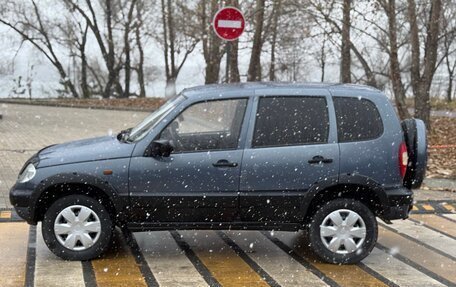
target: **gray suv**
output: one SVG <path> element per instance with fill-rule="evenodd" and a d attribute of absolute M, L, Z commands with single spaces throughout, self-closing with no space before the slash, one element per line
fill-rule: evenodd
<path fill-rule="evenodd" d="M 376 89 L 360 85 L 317 84 L 244 83 L 232 85 L 211 85 L 187 89 L 167 102 L 135 127 L 121 132 L 116 136 L 108 136 L 55 145 L 44 148 L 26 162 L 19 175 L 17 182 L 10 192 L 10 199 L 18 214 L 32 225 L 41 221 L 44 240 L 51 251 L 62 258 L 72 260 L 88 260 L 99 256 L 109 247 L 114 227 L 119 226 L 135 231 L 182 229 L 242 229 L 294 231 L 304 229 L 311 248 L 322 260 L 334 263 L 355 263 L 367 256 L 377 241 L 377 216 L 388 223 L 394 219 L 406 219 L 412 206 L 413 196 L 411 189 L 420 186 L 426 166 L 426 131 L 422 121 L 413 119 L 400 122 L 386 96 Z"/>

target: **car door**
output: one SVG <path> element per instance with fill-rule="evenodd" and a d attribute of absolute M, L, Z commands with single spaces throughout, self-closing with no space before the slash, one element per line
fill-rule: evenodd
<path fill-rule="evenodd" d="M 240 168 L 242 156 L 242 150 L 240 142 L 248 98 L 225 99 L 195 102 L 186 108 L 176 117 L 157 135 L 156 140 L 168 140 L 174 145 L 174 150 L 169 157 L 133 157 L 130 166 L 130 190 L 133 212 L 133 221 L 178 222 L 224 222 L 234 220 L 238 215 L 238 199 Z"/>
<path fill-rule="evenodd" d="M 240 205 L 241 219 L 245 221 L 262 221 L 301 222 L 303 218 L 302 207 L 306 192 L 314 183 L 327 180 L 337 180 L 339 168 L 339 150 L 334 129 L 330 122 L 335 122 L 332 100 L 328 95 L 319 90 L 295 91 L 261 91 L 259 96 L 255 98 L 256 113 L 252 112 L 249 129 L 247 146 L 244 152 L 241 174 L 240 193 Z"/>

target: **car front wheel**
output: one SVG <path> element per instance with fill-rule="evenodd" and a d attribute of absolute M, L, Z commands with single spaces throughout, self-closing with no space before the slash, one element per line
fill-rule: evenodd
<path fill-rule="evenodd" d="M 375 217 L 371 210 L 362 203 L 353 199 L 336 199 L 326 203 L 313 214 L 309 228 L 309 240 L 312 249 L 317 256 L 326 262 L 338 264 L 349 264 L 358 263 L 368 255 L 374 247 L 377 240 L 378 231 L 377 222 Z"/>
<path fill-rule="evenodd" d="M 42 232 L 45 243 L 52 252 L 63 259 L 68 260 L 89 260 L 100 256 L 110 245 L 113 228 L 113 224 L 108 212 L 104 206 L 96 200 L 90 197 L 82 195 L 71 195 L 59 199 L 49 207 L 45 214 L 42 225 Z"/>

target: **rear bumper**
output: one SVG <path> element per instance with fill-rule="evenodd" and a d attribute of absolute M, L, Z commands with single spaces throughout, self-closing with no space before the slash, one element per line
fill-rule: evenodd
<path fill-rule="evenodd" d="M 409 213 L 413 206 L 413 192 L 409 189 L 405 187 L 398 187 L 394 188 L 385 190 L 385 192 L 387 199 L 387 204 L 384 208 L 381 218 L 385 220 L 404 219 L 408 218 Z"/>

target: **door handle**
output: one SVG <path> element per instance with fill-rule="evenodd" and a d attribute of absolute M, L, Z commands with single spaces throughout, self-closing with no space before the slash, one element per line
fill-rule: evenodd
<path fill-rule="evenodd" d="M 328 163 L 332 163 L 333 161 L 333 159 L 325 158 L 323 156 L 317 155 L 318 156 L 314 156 L 312 159 L 308 160 L 308 163 L 311 164 Z"/>
<path fill-rule="evenodd" d="M 218 162 L 211 164 L 215 167 L 237 167 L 238 165 L 239 164 L 235 162 L 231 162 L 227 160 L 224 159 L 217 161 Z"/>

